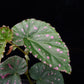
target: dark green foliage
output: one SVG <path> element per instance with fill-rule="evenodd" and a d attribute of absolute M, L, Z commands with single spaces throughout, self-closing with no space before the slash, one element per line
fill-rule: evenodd
<path fill-rule="evenodd" d="M 12 56 L 14 57 L 11 57 L 6 60 L 0 64 L 0 81 L 2 81 L 2 83 L 0 84 L 6 84 L 9 80 L 9 83 L 7 84 L 14 84 L 14 81 L 16 81 L 16 83 L 15 84 L 20 84 L 21 80 L 19 75 L 24 74 L 27 70 L 27 66 L 26 62 L 23 58 L 16 56 Z M 12 78 L 12 79 L 11 80 L 11 78 Z"/>
<path fill-rule="evenodd" d="M 33 65 L 29 71 L 31 78 L 34 78 L 32 79 L 36 80 L 36 84 L 64 84 L 63 78 L 61 73 L 58 71 L 54 70 L 48 66 L 42 63 L 38 63 L 34 65 Z"/>

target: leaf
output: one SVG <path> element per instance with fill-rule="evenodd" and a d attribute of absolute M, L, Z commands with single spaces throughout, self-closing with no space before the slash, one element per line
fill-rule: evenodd
<path fill-rule="evenodd" d="M 55 70 L 44 64 L 40 62 L 41 63 L 37 63 L 31 67 L 29 71 L 31 78 L 34 78 L 32 79 L 36 80 L 36 84 L 64 84 L 64 81 L 61 73 L 60 72 Z"/>
<path fill-rule="evenodd" d="M 7 79 L 11 79 L 11 77 L 15 79 L 15 76 L 19 79 L 19 76 L 17 75 L 20 75 L 24 74 L 27 70 L 27 65 L 25 59 L 22 58 L 18 56 L 13 56 L 11 57 L 10 57 L 6 60 L 0 64 L 0 74 L 1 78 L 0 82 L 3 78 L 5 81 L 9 81 Z M 10 82 L 9 84 L 10 84 L 14 84 L 14 83 L 15 82 L 11 83 L 11 81 L 13 81 L 15 80 L 10 80 Z M 20 84 L 21 83 L 16 83 L 16 84 Z M 4 84 L 6 84 L 5 82 Z M 2 84 L 3 84 L 3 83 L 2 82 Z M 15 74 L 16 74 L 16 75 L 15 75 Z"/>
<path fill-rule="evenodd" d="M 44 63 L 48 64 L 51 67 L 57 70 L 67 72 L 65 73 L 70 73 L 71 71 L 71 67 L 69 63 L 70 63 L 69 52 L 68 48 L 67 47 L 63 41 L 62 40 L 58 32 L 55 31 L 55 28 L 54 28 L 47 23 L 45 22 L 33 19 L 29 19 L 22 21 L 22 22 L 15 25 L 15 27 L 14 25 L 12 29 L 14 33 L 13 34 L 13 43 L 19 46 L 24 46 L 22 45 L 26 46 L 27 49 L 28 47 L 29 52 L 33 54 L 33 55 Z"/>
<path fill-rule="evenodd" d="M 1 63 L 0 68 L 0 74 L 4 75 L 8 73 L 13 74 L 18 73 L 20 75 L 25 73 L 27 69 L 27 65 L 25 59 L 22 58 L 18 56 L 11 56 L 13 57 L 9 57 L 8 59 Z M 3 70 L 2 71 L 2 69 L 3 69 Z"/>
<path fill-rule="evenodd" d="M 8 28 L 10 27 L 6 27 L 4 26 L 0 28 L 0 62 L 2 57 L 3 59 L 3 53 L 5 50 L 6 43 L 11 41 L 12 39 L 12 31 Z"/>
<path fill-rule="evenodd" d="M 7 53 L 5 54 L 8 55 L 12 52 L 13 48 L 13 46 L 9 46 L 9 49 Z"/>
<path fill-rule="evenodd" d="M 21 81 L 20 76 L 16 74 L 12 75 L 11 75 L 5 78 L 5 80 L 0 77 L 0 84 L 22 84 Z"/>

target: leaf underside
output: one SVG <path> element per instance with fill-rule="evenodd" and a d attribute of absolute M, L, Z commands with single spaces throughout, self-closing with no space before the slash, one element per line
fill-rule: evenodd
<path fill-rule="evenodd" d="M 36 84 L 64 84 L 64 81 L 62 75 L 59 71 L 57 71 L 42 63 L 38 63 L 34 65 L 30 68 L 29 72 L 32 79 L 33 78 L 35 81 L 36 79 Z"/>
<path fill-rule="evenodd" d="M 11 56 L 13 57 L 9 57 L 8 59 L 1 63 L 0 68 L 0 82 L 2 79 L 2 83 L 0 84 L 7 84 L 7 82 L 10 81 L 8 84 L 14 84 L 14 81 L 16 81 L 16 83 L 15 84 L 20 84 L 21 80 L 20 81 L 20 76 L 18 75 L 24 74 L 27 70 L 27 65 L 25 59 L 22 58 L 17 56 Z M 12 76 L 13 79 L 11 79 Z"/>
<path fill-rule="evenodd" d="M 12 31 L 8 28 L 10 27 L 1 27 L 0 30 L 0 62 L 2 57 L 3 59 L 3 54 L 5 50 L 6 43 L 11 41 L 12 39 Z"/>
<path fill-rule="evenodd" d="M 54 28 L 49 24 L 45 22 L 33 19 L 28 19 L 26 20 L 25 20 L 20 23 L 19 23 L 12 27 L 13 33 L 13 43 L 19 46 L 24 46 L 22 45 L 26 46 L 26 47 L 29 51 L 29 52 L 33 54 L 35 58 L 37 58 L 44 63 L 47 64 L 54 69 L 61 71 L 63 71 L 67 73 L 70 73 L 71 71 L 71 67 L 69 63 L 70 63 L 69 51 L 67 47 L 63 41 L 62 40 L 58 32 L 55 31 L 55 28 Z"/>

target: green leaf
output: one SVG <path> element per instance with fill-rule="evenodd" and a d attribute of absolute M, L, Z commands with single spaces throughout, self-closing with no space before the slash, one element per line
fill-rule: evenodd
<path fill-rule="evenodd" d="M 59 71 L 57 71 L 42 63 L 37 63 L 31 67 L 29 71 L 31 78 L 34 78 L 32 79 L 36 80 L 36 84 L 64 84 L 64 81 L 62 75 Z"/>
<path fill-rule="evenodd" d="M 12 31 L 8 28 L 10 27 L 6 27 L 4 26 L 0 28 L 0 62 L 2 57 L 3 57 L 3 53 L 5 50 L 6 43 L 11 41 L 12 39 Z"/>
<path fill-rule="evenodd" d="M 5 80 L 0 77 L 0 84 L 22 84 L 21 81 L 20 76 L 16 74 L 12 75 L 11 75 L 5 78 Z"/>
<path fill-rule="evenodd" d="M 24 74 L 27 71 L 27 65 L 25 59 L 22 58 L 18 56 L 13 56 L 8 58 L 9 58 L 0 64 L 0 76 L 1 76 L 1 80 L 0 81 L 3 79 L 5 80 L 8 81 L 7 79 L 11 79 L 12 76 L 15 79 L 15 76 L 18 77 L 19 80 L 19 76 L 18 75 L 21 75 Z M 14 84 L 14 82 L 13 83 L 11 83 L 12 80 L 10 80 L 10 83 L 9 84 Z M 16 84 L 20 84 L 20 83 L 16 83 Z M 3 83 L 6 84 L 6 83 Z M 15 75 L 15 74 L 17 74 Z M 8 77 L 8 78 L 7 78 Z M 6 78 L 7 78 L 7 79 Z M 14 81 L 14 80 L 13 80 Z"/>
<path fill-rule="evenodd" d="M 71 67 L 69 63 L 70 63 L 69 52 L 69 51 L 65 44 L 62 40 L 58 32 L 55 31 L 55 28 L 54 28 L 47 23 L 45 22 L 33 19 L 29 19 L 22 21 L 22 22 L 15 25 L 15 27 L 14 25 L 12 29 L 14 33 L 13 34 L 13 43 L 19 46 L 24 46 L 22 45 L 26 46 L 27 49 L 28 47 L 29 52 L 33 54 L 33 55 L 44 63 L 48 64 L 51 67 L 57 70 L 67 72 L 65 73 L 70 73 L 71 71 Z"/>

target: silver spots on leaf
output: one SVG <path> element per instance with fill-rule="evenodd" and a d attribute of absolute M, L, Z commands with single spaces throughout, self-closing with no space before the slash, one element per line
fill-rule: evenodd
<path fill-rule="evenodd" d="M 18 32 L 17 34 L 16 32 L 16 36 L 19 36 Z"/>
<path fill-rule="evenodd" d="M 46 34 L 46 37 L 49 37 L 49 34 Z"/>
<path fill-rule="evenodd" d="M 28 24 L 27 23 L 26 28 L 28 28 Z"/>
<path fill-rule="evenodd" d="M 48 47 L 51 48 L 51 46 Z"/>
<path fill-rule="evenodd" d="M 35 57 L 36 59 L 38 55 L 34 55 Z"/>
<path fill-rule="evenodd" d="M 54 39 L 54 36 L 51 36 L 51 39 Z"/>
<path fill-rule="evenodd" d="M 25 34 L 24 29 L 22 27 L 21 31 Z"/>
<path fill-rule="evenodd" d="M 46 61 L 45 61 L 42 63 L 46 64 Z"/>
<path fill-rule="evenodd" d="M 59 50 L 61 49 L 58 48 L 55 50 L 60 53 L 62 53 L 64 52 Z"/>
<path fill-rule="evenodd" d="M 29 52 L 32 53 L 32 51 Z"/>
<path fill-rule="evenodd" d="M 63 53 L 63 51 L 60 51 L 60 53 Z"/>
<path fill-rule="evenodd" d="M 57 70 L 60 68 L 56 67 L 53 69 Z"/>
<path fill-rule="evenodd" d="M 52 67 L 52 64 L 49 64 L 50 67 Z"/>
<path fill-rule="evenodd" d="M 40 47 L 38 50 L 39 51 L 41 51 Z"/>
<path fill-rule="evenodd" d="M 36 31 L 38 29 L 35 25 L 34 28 Z"/>
<path fill-rule="evenodd" d="M 48 26 L 44 26 L 44 29 L 48 28 L 46 27 Z"/>
<path fill-rule="evenodd" d="M 47 55 L 47 59 L 50 59 L 49 55 L 48 57 Z"/>
<path fill-rule="evenodd" d="M 59 64 L 59 67 L 61 67 L 61 64 Z"/>
<path fill-rule="evenodd" d="M 66 61 L 66 59 L 63 59 L 63 61 Z"/>
<path fill-rule="evenodd" d="M 31 46 L 28 47 L 31 48 Z"/>

